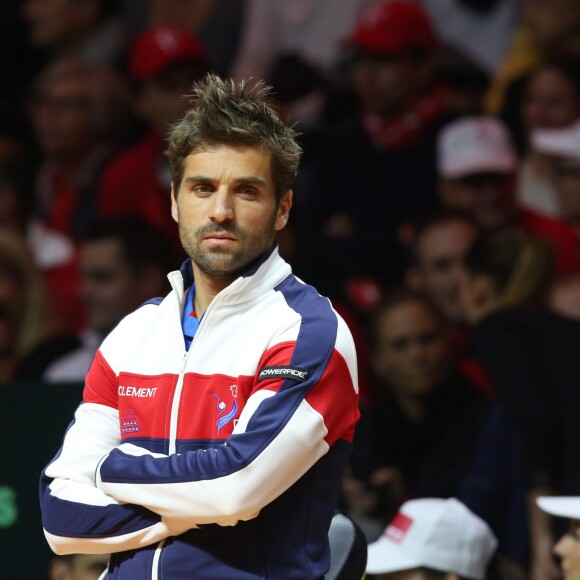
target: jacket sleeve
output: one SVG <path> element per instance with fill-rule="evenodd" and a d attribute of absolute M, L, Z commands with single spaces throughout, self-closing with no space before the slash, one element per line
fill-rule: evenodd
<path fill-rule="evenodd" d="M 112 372 L 101 354 L 98 353 L 87 376 L 84 397 L 98 385 L 101 393 L 101 402 L 84 402 L 78 407 L 74 418 L 65 435 L 63 445 L 56 456 L 42 473 L 40 484 L 40 501 L 44 532 L 50 546 L 57 554 L 82 553 L 105 553 L 122 551 L 151 544 L 171 535 L 167 525 L 158 514 L 138 505 L 124 505 L 95 486 L 95 470 L 100 459 L 120 443 L 118 413 L 112 401 L 114 397 L 105 395 L 112 385 Z"/>
<path fill-rule="evenodd" d="M 98 488 L 120 501 L 141 505 L 165 518 L 188 521 L 190 525 L 214 523 L 228 525 L 257 516 L 261 509 L 289 488 L 321 458 L 340 439 L 351 442 L 358 415 L 356 365 L 353 342 L 344 322 L 333 314 L 335 326 L 329 333 L 315 327 L 303 329 L 296 340 L 275 345 L 266 351 L 261 361 L 262 380 L 259 372 L 253 390 L 231 436 L 220 447 L 166 456 L 155 455 L 131 444 L 123 444 L 112 451 L 99 467 Z M 306 370 L 302 376 L 286 378 L 264 373 L 264 369 L 274 369 L 288 367 Z"/>

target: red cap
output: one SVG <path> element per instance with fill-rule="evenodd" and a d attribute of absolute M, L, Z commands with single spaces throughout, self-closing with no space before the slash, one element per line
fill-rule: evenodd
<path fill-rule="evenodd" d="M 397 55 L 413 48 L 423 49 L 429 52 L 435 50 L 439 44 L 429 17 L 422 7 L 412 0 L 384 0 L 373 4 L 364 9 L 349 37 L 345 40 L 347 44 L 358 49 L 381 55 Z"/>
<path fill-rule="evenodd" d="M 161 26 L 147 30 L 136 39 L 131 49 L 129 57 L 129 73 L 134 80 L 141 81 L 153 78 L 169 66 L 177 62 L 185 60 L 195 60 L 205 63 L 207 59 L 205 51 L 188 29 L 174 26 Z"/>

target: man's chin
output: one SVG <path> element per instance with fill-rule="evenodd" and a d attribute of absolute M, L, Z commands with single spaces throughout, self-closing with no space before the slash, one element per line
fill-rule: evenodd
<path fill-rule="evenodd" d="M 200 271 L 207 275 L 222 277 L 230 277 L 239 275 L 246 269 L 247 264 L 237 260 L 232 256 L 230 256 L 225 252 L 214 252 L 212 253 L 217 259 L 207 259 L 195 262 Z"/>

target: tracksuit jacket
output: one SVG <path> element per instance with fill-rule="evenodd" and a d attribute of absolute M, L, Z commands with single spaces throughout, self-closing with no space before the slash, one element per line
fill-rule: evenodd
<path fill-rule="evenodd" d="M 201 320 L 189 351 L 185 349 L 181 318 L 187 287 L 193 283 L 190 264 L 168 276 L 174 290 L 165 298 L 153 300 L 126 317 L 103 342 L 86 377 L 83 399 L 66 433 L 62 447 L 41 475 L 40 495 L 44 532 L 55 553 L 112 553 L 108 577 L 114 580 L 301 578 L 322 578 L 329 566 L 328 529 L 340 494 L 342 473 L 346 465 L 358 416 L 356 356 L 350 331 L 325 298 L 295 277 L 274 246 L 262 259 L 214 298 Z"/>

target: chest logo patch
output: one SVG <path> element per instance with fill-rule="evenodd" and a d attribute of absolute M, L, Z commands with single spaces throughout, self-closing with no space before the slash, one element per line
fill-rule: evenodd
<path fill-rule="evenodd" d="M 138 433 L 140 431 L 139 418 L 135 413 L 134 409 L 127 409 L 125 412 L 121 421 L 121 435 Z"/>
<path fill-rule="evenodd" d="M 208 394 L 216 399 L 217 418 L 216 425 L 218 433 L 226 425 L 233 420 L 237 413 L 238 407 L 236 399 L 237 397 L 237 385 L 231 385 L 229 388 L 233 400 L 228 410 L 228 404 L 220 398 L 217 394 L 209 393 Z"/>

